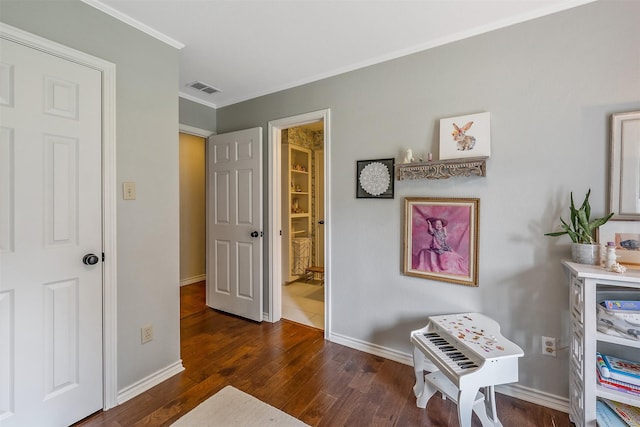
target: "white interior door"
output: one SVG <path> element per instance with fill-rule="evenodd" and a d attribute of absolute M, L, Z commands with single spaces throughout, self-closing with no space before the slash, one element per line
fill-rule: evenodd
<path fill-rule="evenodd" d="M 68 425 L 102 408 L 102 330 L 101 105 L 101 72 L 16 43 L 0 39 L 0 423 L 4 427 L 33 425 L 44 426 Z M 83 263 L 84 256 L 90 252 L 98 256 L 87 264 Z"/>
<path fill-rule="evenodd" d="M 256 321 L 261 321 L 263 316 L 263 298 L 262 271 L 263 267 L 262 234 L 263 227 L 262 190 L 262 127 L 212 136 L 207 147 L 207 304 L 214 308 Z"/>

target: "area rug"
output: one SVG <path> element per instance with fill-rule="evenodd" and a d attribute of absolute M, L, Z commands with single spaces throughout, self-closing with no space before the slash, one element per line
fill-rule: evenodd
<path fill-rule="evenodd" d="M 267 404 L 250 395 L 231 386 L 227 386 L 215 394 L 175 422 L 171 427 L 248 427 L 267 426 L 290 427 L 309 427 L 308 425 L 278 409 Z"/>

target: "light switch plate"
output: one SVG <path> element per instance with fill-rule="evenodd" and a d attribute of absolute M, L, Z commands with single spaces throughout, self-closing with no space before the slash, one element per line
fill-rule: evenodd
<path fill-rule="evenodd" d="M 135 182 L 123 182 L 123 199 L 126 200 L 135 200 L 136 198 L 136 186 Z"/>

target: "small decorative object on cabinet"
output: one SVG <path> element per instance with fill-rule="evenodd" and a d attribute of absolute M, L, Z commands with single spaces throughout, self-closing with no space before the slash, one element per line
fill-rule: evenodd
<path fill-rule="evenodd" d="M 293 281 L 304 275 L 306 267 L 310 266 L 310 256 L 301 256 L 301 251 L 304 246 L 300 242 L 310 240 L 311 234 L 311 218 L 312 196 L 311 173 L 311 151 L 305 147 L 289 144 L 283 144 L 282 149 L 283 156 L 282 163 L 282 212 L 283 216 L 282 227 L 283 249 L 288 252 L 288 257 L 286 253 L 282 258 L 283 281 L 288 282 Z M 303 240 L 299 238 L 308 238 Z"/>
<path fill-rule="evenodd" d="M 640 341 L 623 336 L 611 335 L 598 331 L 597 308 L 600 302 L 607 300 L 640 300 L 640 272 L 630 271 L 624 274 L 611 273 L 599 267 L 564 261 L 563 265 L 569 275 L 571 326 L 570 340 L 571 344 L 569 382 L 570 393 L 569 400 L 569 413 L 571 421 L 578 427 L 596 427 L 597 418 L 596 403 L 598 398 L 607 399 L 631 405 L 640 408 L 640 395 L 606 387 L 598 383 L 597 366 L 597 354 L 600 353 L 629 360 L 639 361 L 640 357 Z"/>
<path fill-rule="evenodd" d="M 598 228 L 597 233 L 597 238 L 601 245 L 607 242 L 613 242 L 617 259 L 617 262 L 631 269 L 640 269 L 640 221 L 612 220 Z"/>

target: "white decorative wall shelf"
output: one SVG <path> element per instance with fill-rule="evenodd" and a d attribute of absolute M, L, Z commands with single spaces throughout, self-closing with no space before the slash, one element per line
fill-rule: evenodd
<path fill-rule="evenodd" d="M 486 161 L 488 157 L 473 157 L 475 158 L 455 159 L 414 163 L 396 164 L 396 176 L 397 180 L 414 179 L 446 179 L 457 176 L 477 176 L 486 177 Z"/>

